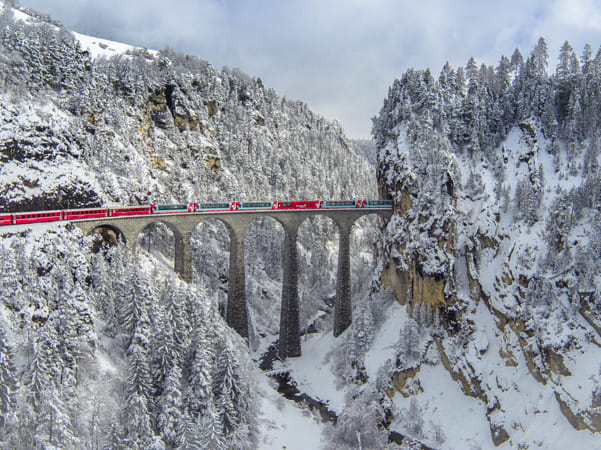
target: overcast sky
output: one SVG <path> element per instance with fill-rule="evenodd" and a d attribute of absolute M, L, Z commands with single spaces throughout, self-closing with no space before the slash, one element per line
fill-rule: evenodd
<path fill-rule="evenodd" d="M 201 57 L 219 69 L 223 66 L 238 67 L 252 76 L 260 76 L 265 85 L 290 98 L 300 98 L 318 113 L 341 122 L 348 136 L 354 138 L 370 138 L 371 118 L 378 113 L 390 83 L 410 68 L 429 68 L 436 77 L 447 59 L 453 67 L 464 66 L 472 55 L 481 63 L 497 65 L 502 53 L 510 57 L 516 47 L 527 57 L 540 36 L 544 36 L 549 46 L 550 66 L 555 67 L 559 46 L 568 39 L 580 57 L 585 43 L 590 43 L 595 54 L 601 43 L 601 0 L 465 0 L 174 0 L 21 0 L 20 4 L 37 10 L 63 22 L 74 31 L 153 49 L 169 46 L 179 51 Z"/>

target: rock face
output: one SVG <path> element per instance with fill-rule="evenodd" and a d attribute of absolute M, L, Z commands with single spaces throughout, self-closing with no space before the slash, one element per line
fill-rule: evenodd
<path fill-rule="evenodd" d="M 408 304 L 420 320 L 437 315 L 441 326 L 430 328 L 440 362 L 465 395 L 483 402 L 493 444 L 497 446 L 509 441 L 513 445 L 558 445 L 535 430 L 544 423 L 560 421 L 563 428 L 600 432 L 598 410 L 598 365 L 600 334 L 599 220 L 601 213 L 598 188 L 601 184 L 598 129 L 601 119 L 594 109 L 601 101 L 599 94 L 590 90 L 587 79 L 601 82 L 601 72 L 588 66 L 569 75 L 548 76 L 543 68 L 535 71 L 532 56 L 526 62 L 506 68 L 514 77 L 496 85 L 503 71 L 479 79 L 474 71 L 464 86 L 464 72 L 445 66 L 438 81 L 427 71 L 410 71 L 393 84 L 379 116 L 374 121 L 374 134 L 378 147 L 378 185 L 381 197 L 394 199 L 396 215 L 387 226 L 380 258 L 383 285 L 391 287 L 400 304 Z M 405 397 L 407 373 L 420 383 L 422 361 L 398 361 L 393 384 Z M 545 403 L 526 397 L 516 405 L 514 393 L 534 390 Z M 560 102 L 567 95 L 572 106 Z M 492 69 L 482 66 L 480 74 Z M 415 398 L 426 395 L 416 390 Z"/>

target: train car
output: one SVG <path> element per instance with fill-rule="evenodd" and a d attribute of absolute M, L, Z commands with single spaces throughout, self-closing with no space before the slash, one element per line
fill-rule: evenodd
<path fill-rule="evenodd" d="M 358 200 L 344 200 L 342 201 L 323 201 L 323 208 L 330 209 L 340 209 L 357 208 L 361 207 L 364 201 Z"/>
<path fill-rule="evenodd" d="M 41 222 L 59 221 L 64 219 L 64 211 L 45 211 L 43 212 L 34 212 L 14 213 L 14 224 L 36 223 Z"/>
<path fill-rule="evenodd" d="M 13 214 L 0 214 L 0 225 L 8 225 L 13 224 Z"/>
<path fill-rule="evenodd" d="M 188 204 L 182 204 L 160 205 L 150 205 L 152 215 L 153 214 L 167 214 L 178 213 L 195 212 L 196 208 L 196 203 L 190 203 Z"/>
<path fill-rule="evenodd" d="M 266 210 L 277 209 L 278 202 L 240 202 L 238 207 L 242 210 Z"/>
<path fill-rule="evenodd" d="M 90 218 L 107 217 L 109 214 L 109 210 L 105 208 L 98 208 L 96 209 L 85 209 L 69 210 L 65 211 L 65 220 L 73 220 Z"/>
<path fill-rule="evenodd" d="M 313 200 L 311 201 L 283 201 L 275 202 L 277 205 L 277 209 L 319 209 L 323 206 L 323 201 L 317 200 Z"/>
<path fill-rule="evenodd" d="M 142 215 L 151 214 L 151 206 L 137 206 L 135 207 L 113 208 L 109 209 L 109 216 L 119 216 L 138 215 Z"/>
<path fill-rule="evenodd" d="M 366 207 L 369 208 L 392 208 L 393 206 L 393 201 L 391 200 L 367 200 L 367 204 Z"/>
<path fill-rule="evenodd" d="M 196 212 L 217 212 L 234 211 L 239 209 L 239 202 L 231 202 L 227 203 L 196 203 Z"/>

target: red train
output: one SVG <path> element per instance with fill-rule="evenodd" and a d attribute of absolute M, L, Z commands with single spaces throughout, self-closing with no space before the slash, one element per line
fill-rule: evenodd
<path fill-rule="evenodd" d="M 189 203 L 185 204 L 136 206 L 130 207 L 108 208 L 78 209 L 32 212 L 8 213 L 0 214 L 0 225 L 9 225 L 66 220 L 74 220 L 120 216 L 159 214 L 171 214 L 217 212 L 238 211 L 292 210 L 315 209 L 339 209 L 362 208 L 384 208 L 391 209 L 393 205 L 391 200 L 361 200 L 339 201 L 313 200 L 309 201 L 286 201 L 252 202 L 204 203 Z"/>

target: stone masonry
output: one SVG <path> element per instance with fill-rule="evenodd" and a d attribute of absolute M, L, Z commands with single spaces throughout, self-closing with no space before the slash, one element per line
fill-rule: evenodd
<path fill-rule="evenodd" d="M 303 221 L 312 216 L 321 215 L 331 218 L 339 227 L 339 251 L 334 320 L 334 335 L 339 336 L 351 324 L 352 316 L 350 273 L 350 235 L 352 226 L 359 217 L 369 214 L 377 214 L 387 217 L 391 216 L 392 210 L 384 208 L 358 208 L 343 210 L 328 209 L 318 210 L 284 210 L 188 213 L 139 216 L 123 216 L 84 220 L 79 220 L 74 222 L 83 232 L 89 234 L 100 228 L 107 228 L 113 230 L 127 243 L 133 253 L 138 235 L 150 224 L 160 222 L 164 224 L 173 232 L 175 244 L 174 270 L 187 282 L 191 282 L 191 260 L 190 239 L 193 231 L 199 223 L 210 218 L 220 220 L 227 227 L 230 237 L 230 257 L 228 291 L 228 299 L 225 318 L 228 324 L 243 337 L 248 337 L 248 316 L 245 292 L 244 253 L 244 234 L 249 224 L 259 218 L 270 217 L 282 225 L 285 233 L 283 264 L 282 304 L 280 322 L 279 356 L 283 358 L 301 355 L 299 317 L 298 278 L 296 241 L 299 227 Z"/>

